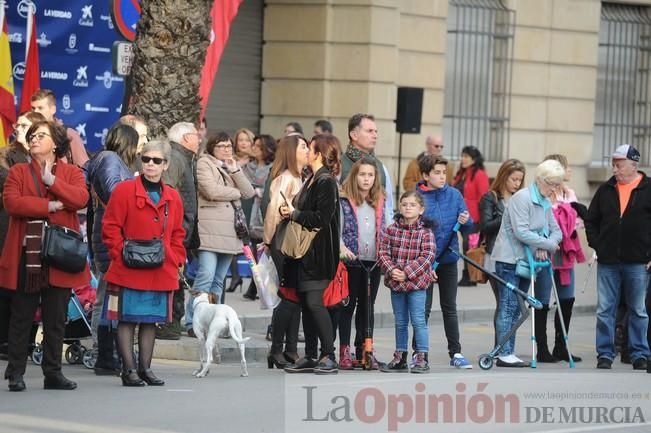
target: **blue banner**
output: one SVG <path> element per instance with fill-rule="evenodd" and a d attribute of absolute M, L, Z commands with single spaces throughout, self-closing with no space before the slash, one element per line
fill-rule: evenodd
<path fill-rule="evenodd" d="M 122 40 L 115 30 L 110 16 L 108 0 L 17 0 L 7 2 L 6 8 L 17 107 L 20 99 L 24 69 L 26 34 L 26 18 L 31 3 L 36 7 L 36 31 L 39 48 L 40 78 L 41 87 L 53 90 L 57 98 L 57 116 L 68 126 L 77 129 L 89 152 L 96 151 L 102 147 L 108 128 L 119 118 L 124 90 L 124 78 L 112 74 L 111 48 L 115 40 Z"/>

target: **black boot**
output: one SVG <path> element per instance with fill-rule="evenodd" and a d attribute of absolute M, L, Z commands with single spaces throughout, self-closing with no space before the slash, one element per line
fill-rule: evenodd
<path fill-rule="evenodd" d="M 96 375 L 119 375 L 120 369 L 114 359 L 114 336 L 111 330 L 108 326 L 99 326 L 97 332 L 97 341 L 98 339 L 97 348 L 97 360 L 95 364 L 94 369 Z"/>
<path fill-rule="evenodd" d="M 252 278 L 247 290 L 243 296 L 243 298 L 253 301 L 256 300 L 257 296 L 257 288 L 255 282 Z"/>
<path fill-rule="evenodd" d="M 553 356 L 557 359 L 570 362 L 563 334 L 559 315 L 556 312 L 555 319 L 555 343 L 553 351 Z M 569 330 L 573 307 L 576 298 L 571 298 L 569 299 L 564 299 L 560 300 L 560 307 L 563 317 L 566 330 L 569 335 Z M 572 355 L 574 362 L 580 362 L 583 360 L 576 355 Z"/>
<path fill-rule="evenodd" d="M 547 337 L 547 320 L 549 308 L 548 304 L 544 304 L 542 309 L 535 312 L 535 334 L 537 346 L 537 361 L 543 363 L 554 363 L 558 361 L 549 351 Z"/>

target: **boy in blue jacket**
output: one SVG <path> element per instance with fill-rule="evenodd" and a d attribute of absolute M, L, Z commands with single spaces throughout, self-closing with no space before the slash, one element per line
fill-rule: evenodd
<path fill-rule="evenodd" d="M 458 257 L 447 250 L 448 242 L 453 250 L 459 250 L 457 234 L 453 230 L 454 225 L 459 221 L 462 231 L 468 231 L 472 229 L 473 223 L 460 192 L 446 183 L 447 167 L 448 161 L 441 156 L 431 156 L 420 159 L 419 165 L 423 180 L 417 184 L 416 190 L 422 195 L 425 203 L 425 210 L 423 217 L 434 222 L 438 268 L 436 270 L 438 281 L 440 304 L 442 311 L 445 333 L 448 343 L 448 350 L 450 358 L 450 366 L 462 369 L 471 369 L 472 365 L 461 353 L 459 325 L 456 305 L 458 274 L 457 263 Z M 433 291 L 433 284 L 427 290 L 425 317 L 428 323 L 431 310 Z"/>

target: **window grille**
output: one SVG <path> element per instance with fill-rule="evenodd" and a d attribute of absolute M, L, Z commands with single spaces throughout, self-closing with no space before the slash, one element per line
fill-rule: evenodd
<path fill-rule="evenodd" d="M 459 155 L 463 146 L 472 145 L 479 148 L 487 161 L 501 161 L 508 156 L 510 120 L 511 77 L 513 58 L 513 42 L 515 23 L 515 12 L 505 7 L 501 0 L 450 0 L 448 21 L 445 96 L 444 107 L 444 139 L 451 155 L 455 157 Z"/>
<path fill-rule="evenodd" d="M 631 144 L 638 148 L 642 156 L 641 164 L 648 166 L 651 159 L 651 110 L 649 97 L 650 83 L 651 18 L 648 7 L 618 4 L 602 3 L 599 39 L 598 68 L 595 115 L 593 157 L 596 165 L 607 166 L 610 162 L 610 155 L 619 144 Z"/>

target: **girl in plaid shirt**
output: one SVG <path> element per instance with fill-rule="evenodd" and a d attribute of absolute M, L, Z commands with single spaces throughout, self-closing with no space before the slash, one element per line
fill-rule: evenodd
<path fill-rule="evenodd" d="M 414 191 L 408 191 L 401 196 L 399 205 L 400 211 L 397 221 L 388 227 L 381 241 L 378 254 L 381 268 L 385 276 L 385 285 L 391 289 L 391 299 L 395 320 L 396 350 L 392 361 L 380 370 L 387 372 L 407 372 L 408 330 L 409 319 L 411 319 L 415 341 L 415 362 L 411 369 L 411 373 L 425 373 L 430 370 L 426 359 L 429 343 L 428 328 L 425 319 L 426 288 L 437 279 L 432 269 L 435 258 L 436 247 L 435 238 L 429 222 L 423 220 L 424 204 L 422 196 Z"/>

